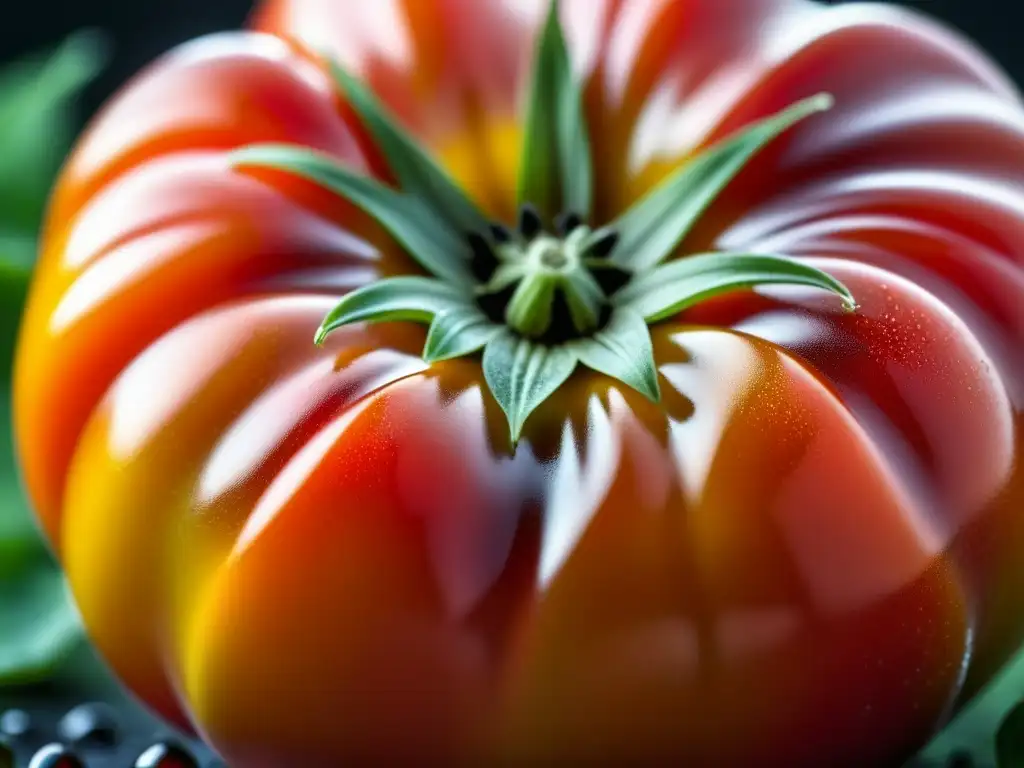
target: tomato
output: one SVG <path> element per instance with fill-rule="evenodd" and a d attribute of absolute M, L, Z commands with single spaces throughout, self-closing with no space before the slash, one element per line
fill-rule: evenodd
<path fill-rule="evenodd" d="M 562 0 L 561 21 L 584 92 L 594 163 L 594 220 L 607 222 L 706 146 L 819 90 L 833 94 L 835 107 L 788 130 L 745 167 L 688 234 L 684 251 L 777 251 L 827 271 L 848 286 L 860 308 L 844 314 L 822 293 L 775 285 L 716 297 L 651 327 L 662 397 L 658 405 L 608 377 L 581 369 L 530 417 L 515 448 L 475 356 L 427 365 L 421 357 L 426 329 L 410 322 L 348 325 L 317 346 L 311 340 L 323 317 L 346 291 L 417 268 L 377 223 L 323 188 L 282 171 L 234 169 L 228 152 L 261 141 L 311 147 L 360 172 L 388 178 L 379 149 L 325 72 L 326 54 L 363 79 L 493 219 L 512 219 L 524 121 L 521 96 L 547 0 L 269 0 L 254 15 L 252 29 L 186 43 L 142 72 L 98 115 L 68 162 L 53 198 L 19 344 L 15 378 L 16 437 L 26 485 L 95 644 L 123 681 L 157 713 L 204 736 L 232 765 L 257 768 L 429 760 L 452 764 L 628 761 L 697 765 L 900 765 L 986 682 L 1024 638 L 1024 465 L 1024 108 L 1010 81 L 964 39 L 915 13 L 867 3 L 829 8 L 801 0 Z"/>

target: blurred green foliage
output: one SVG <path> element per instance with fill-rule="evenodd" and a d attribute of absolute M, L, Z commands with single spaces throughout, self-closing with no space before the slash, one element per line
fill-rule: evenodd
<path fill-rule="evenodd" d="M 82 642 L 82 630 L 62 577 L 33 523 L 19 480 L 12 441 L 10 397 L 11 368 L 19 321 L 37 248 L 37 238 L 51 187 L 77 129 L 76 98 L 101 69 L 104 57 L 102 39 L 94 33 L 84 32 L 72 36 L 56 49 L 13 63 L 0 72 L 0 436 L 0 658 L 0 684 L 25 683 L 43 679 Z"/>
<path fill-rule="evenodd" d="M 10 65 L 0 73 L 0 252 L 23 265 L 31 264 L 34 254 L 34 237 L 42 219 L 51 186 L 69 148 L 78 124 L 74 107 L 76 98 L 84 87 L 97 75 L 105 58 L 103 39 L 97 32 L 83 31 L 69 38 L 54 51 L 36 55 Z"/>

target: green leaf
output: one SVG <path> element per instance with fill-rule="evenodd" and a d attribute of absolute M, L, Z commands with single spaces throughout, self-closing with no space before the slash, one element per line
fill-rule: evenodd
<path fill-rule="evenodd" d="M 73 137 L 75 122 L 72 110 L 74 98 L 98 72 L 104 58 L 102 41 L 95 33 L 74 34 L 52 54 L 36 55 L 0 71 L 0 383 L 0 540 L 0 685 L 28 683 L 48 678 L 73 650 L 83 646 L 84 633 L 65 586 L 65 581 L 40 536 L 24 498 L 15 462 L 11 430 L 10 394 L 7 388 L 19 321 L 36 252 L 36 238 L 52 183 Z"/>
<path fill-rule="evenodd" d="M 502 331 L 502 326 L 495 324 L 476 306 L 468 305 L 447 308 L 437 313 L 430 327 L 423 356 L 426 361 L 430 363 L 466 356 L 481 349 L 498 334 Z"/>
<path fill-rule="evenodd" d="M 539 338 L 549 329 L 553 318 L 553 306 L 558 287 L 558 281 L 550 279 L 547 275 L 531 272 L 518 284 L 506 308 L 505 319 L 507 325 L 520 334 L 532 338 Z"/>
<path fill-rule="evenodd" d="M 75 128 L 73 109 L 75 98 L 100 70 L 106 58 L 103 38 L 95 32 L 83 31 L 72 35 L 53 52 L 33 56 L 7 67 L 0 74 L 0 223 L 3 227 L 34 236 L 40 225 L 51 185 L 70 144 Z"/>
<path fill-rule="evenodd" d="M 16 467 L 12 432 L 10 392 L 7 388 L 7 375 L 0 390 L 0 478 L 0 590 L 9 581 L 17 581 L 22 574 L 31 570 L 45 550 L 23 496 Z M 4 327 L 5 335 L 13 335 L 12 329 Z M 0 602 L 0 624 L 2 620 L 4 605 Z"/>
<path fill-rule="evenodd" d="M 506 329 L 485 346 L 483 358 L 483 372 L 489 388 L 507 417 L 513 443 L 518 442 L 526 419 L 571 376 L 577 364 L 576 353 L 568 346 L 547 347 L 518 336 Z"/>
<path fill-rule="evenodd" d="M 525 261 L 520 260 L 500 263 L 491 278 L 485 285 L 478 289 L 478 293 L 487 294 L 500 292 L 510 287 L 520 280 L 524 278 L 527 273 L 527 267 Z"/>
<path fill-rule="evenodd" d="M 4 407 L 0 413 L 0 433 L 5 437 L 0 444 L 0 686 L 31 684 L 51 679 L 58 669 L 66 669 L 65 662 L 77 652 L 87 648 L 85 633 L 62 574 L 42 540 L 26 503 L 15 468 L 10 430 L 10 408 Z"/>
<path fill-rule="evenodd" d="M 551 217 L 562 211 L 571 211 L 586 219 L 591 213 L 593 186 L 589 138 L 580 87 L 573 73 L 567 45 L 559 19 L 557 0 L 552 0 L 546 23 L 538 41 L 531 88 L 527 104 L 523 146 L 518 184 L 518 199 L 521 204 L 531 203 Z"/>
<path fill-rule="evenodd" d="M 23 305 L 27 296 L 31 274 L 31 263 L 35 255 L 35 240 L 29 237 L 21 239 L 12 236 L 9 240 L 0 235 L 0 388 L 5 387 L 10 380 L 13 364 L 14 353 Z M 6 471 L 11 473 L 15 472 L 13 457 L 6 463 L 6 454 L 0 453 L 0 476 Z M 9 410 L 9 404 L 5 401 L 0 406 L 0 410 Z M 4 243 L 11 243 L 6 248 Z"/>
<path fill-rule="evenodd" d="M 377 148 L 382 152 L 404 193 L 418 198 L 430 206 L 439 215 L 445 216 L 459 235 L 469 232 L 486 232 L 488 225 L 486 217 L 442 169 L 399 124 L 369 89 L 332 60 L 330 67 L 333 77 L 349 103 L 357 113 L 375 140 Z"/>
<path fill-rule="evenodd" d="M 435 315 L 445 309 L 466 304 L 463 295 L 455 288 L 437 280 L 420 276 L 397 276 L 369 284 L 345 295 L 335 307 L 325 318 L 315 336 L 315 342 L 320 345 L 329 333 L 341 327 L 358 322 L 408 321 L 427 324 L 433 320 Z"/>
<path fill-rule="evenodd" d="M 0 228 L 0 262 L 4 269 L 12 269 L 21 273 L 27 278 L 31 272 L 36 253 L 37 244 L 34 234 Z"/>
<path fill-rule="evenodd" d="M 711 203 L 761 149 L 788 129 L 808 117 L 831 107 L 833 100 L 829 94 L 819 94 L 795 104 L 774 116 L 755 123 L 703 152 L 669 176 L 622 215 L 611 227 L 620 237 L 615 249 L 615 261 L 638 271 L 649 269 L 664 260 L 676 249 Z"/>
<path fill-rule="evenodd" d="M 808 286 L 829 291 L 840 296 L 846 309 L 852 311 L 857 306 L 854 298 L 846 286 L 828 274 L 806 264 L 781 256 L 734 253 L 708 253 L 683 258 L 658 267 L 636 279 L 611 298 L 616 306 L 630 309 L 638 313 L 650 324 L 671 316 L 690 306 L 724 293 L 765 284 L 782 284 Z"/>
<path fill-rule="evenodd" d="M 567 304 L 574 325 L 579 332 L 588 333 L 599 326 L 602 310 L 606 305 L 606 297 L 600 285 L 589 270 L 578 270 L 565 275 L 561 293 Z"/>
<path fill-rule="evenodd" d="M 39 557 L 14 578 L 0 579 L 0 685 L 23 684 L 44 680 L 84 639 L 80 621 L 70 602 L 63 576 L 46 558 Z"/>
<path fill-rule="evenodd" d="M 326 154 L 297 146 L 273 144 L 247 146 L 232 153 L 231 162 L 237 168 L 268 168 L 291 173 L 320 185 L 355 204 L 387 229 L 420 265 L 433 275 L 459 285 L 470 286 L 473 282 L 469 259 L 469 244 L 459 237 L 420 199 L 406 195 L 375 180 L 344 168 Z"/>
<path fill-rule="evenodd" d="M 643 318 L 637 313 L 624 308 L 615 312 L 607 325 L 592 337 L 575 342 L 573 346 L 581 363 L 587 367 L 623 382 L 656 403 L 660 401 L 658 376 L 649 329 Z"/>
<path fill-rule="evenodd" d="M 64 586 L 64 578 L 42 541 L 24 498 L 15 465 L 11 423 L 10 392 L 3 388 L 0 403 L 0 685 L 29 683 L 44 679 L 85 638 L 80 621 Z M 12 334 L 14 329 L 4 326 L 4 334 Z"/>

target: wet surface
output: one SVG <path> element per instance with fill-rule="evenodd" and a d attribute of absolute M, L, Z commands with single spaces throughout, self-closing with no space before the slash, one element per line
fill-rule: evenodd
<path fill-rule="evenodd" d="M 83 651 L 73 660 L 67 671 L 48 684 L 19 688 L 0 689 L 0 768 L 193 768 L 228 768 L 203 743 L 184 736 L 148 713 L 123 692 L 88 652 Z M 995 763 L 982 759 L 975 759 L 965 750 L 955 749 L 948 752 L 936 750 L 907 764 L 906 768 L 995 768 Z"/>
<path fill-rule="evenodd" d="M 153 717 L 120 690 L 99 665 L 83 652 L 65 671 L 49 684 L 0 690 L 0 768 L 186 768 L 224 768 L 210 750 L 197 740 L 188 738 Z"/>

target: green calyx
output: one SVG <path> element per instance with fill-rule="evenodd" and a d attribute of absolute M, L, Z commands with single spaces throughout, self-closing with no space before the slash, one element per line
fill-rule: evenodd
<path fill-rule="evenodd" d="M 691 159 L 615 220 L 597 228 L 592 224 L 593 175 L 581 88 L 574 76 L 556 2 L 552 2 L 548 19 L 539 38 L 524 130 L 523 160 L 517 189 L 521 212 L 515 228 L 490 221 L 402 127 L 367 87 L 333 63 L 330 67 L 339 88 L 381 150 L 397 182 L 397 189 L 342 167 L 333 158 L 298 146 L 252 145 L 233 153 L 235 167 L 270 167 L 304 177 L 348 200 L 379 222 L 428 274 L 389 277 L 348 293 L 326 317 L 315 335 L 318 345 L 335 329 L 357 322 L 405 321 L 429 325 L 423 358 L 433 363 L 481 352 L 484 380 L 508 418 L 512 442 L 518 441 L 527 417 L 565 382 L 580 365 L 615 378 L 657 403 L 660 393 L 649 325 L 722 293 L 769 284 L 801 285 L 832 292 L 849 312 L 857 307 L 847 287 L 826 273 L 783 255 L 732 253 L 677 254 L 679 246 L 708 206 L 760 149 L 794 125 L 831 106 L 831 97 L 821 93 L 753 124 Z"/>
<path fill-rule="evenodd" d="M 591 333 L 599 326 L 602 311 L 607 303 L 607 297 L 585 264 L 585 244 L 586 230 L 581 227 L 564 240 L 546 235 L 537 238 L 503 265 L 506 275 L 519 280 L 503 314 L 508 327 L 527 338 L 542 339 L 553 327 L 555 300 L 560 297 L 568 307 L 574 330 L 581 334 Z M 493 287 L 500 291 L 504 283 L 503 277 Z"/>
<path fill-rule="evenodd" d="M 532 340 L 555 344 L 591 334 L 601 326 L 611 305 L 610 292 L 598 277 L 602 263 L 624 277 L 625 271 L 607 262 L 599 256 L 606 251 L 609 238 L 604 235 L 596 237 L 577 214 L 560 217 L 554 234 L 543 231 L 542 218 L 531 205 L 524 205 L 521 210 L 519 228 L 514 234 L 503 229 L 493 250 L 484 240 L 473 238 L 477 269 L 490 277 L 477 289 L 477 295 L 493 316 L 521 336 Z"/>

